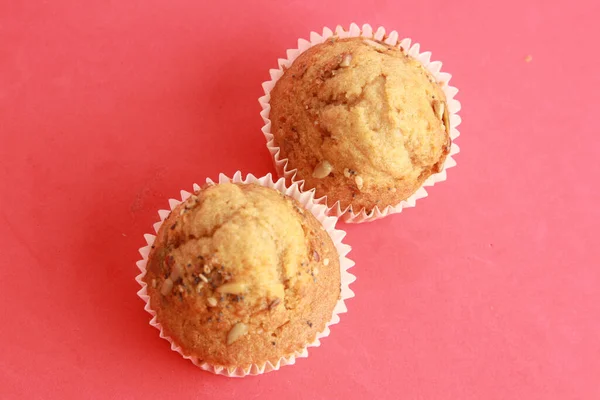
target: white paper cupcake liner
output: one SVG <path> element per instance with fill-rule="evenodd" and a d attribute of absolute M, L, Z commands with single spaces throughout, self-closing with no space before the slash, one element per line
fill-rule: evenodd
<path fill-rule="evenodd" d="M 341 288 L 340 299 L 334 308 L 331 320 L 327 323 L 325 329 L 317 335 L 315 341 L 305 346 L 302 350 L 281 358 L 275 362 L 267 362 L 262 365 L 255 364 L 245 368 L 228 368 L 201 361 L 197 357 L 185 355 L 182 350 L 163 330 L 161 324 L 157 321 L 156 312 L 151 308 L 150 299 L 147 293 L 147 285 L 142 279 L 146 273 L 146 266 L 151 247 L 156 237 L 152 234 L 144 234 L 147 245 L 139 250 L 143 260 L 138 261 L 137 265 L 141 272 L 135 279 L 143 287 L 138 291 L 138 295 L 145 303 L 144 309 L 153 316 L 149 324 L 160 330 L 160 337 L 170 342 L 172 350 L 177 352 L 200 368 L 213 373 L 230 377 L 243 377 L 249 375 L 258 375 L 278 369 L 282 366 L 295 364 L 296 359 L 308 356 L 308 347 L 320 347 L 320 339 L 329 336 L 330 332 L 329 326 L 340 322 L 339 314 L 347 312 L 345 301 L 355 296 L 349 285 L 357 279 L 348 271 L 355 263 L 346 257 L 352 247 L 341 242 L 347 233 L 336 229 L 337 218 L 326 215 L 326 206 L 316 203 L 313 192 L 302 192 L 297 183 L 287 186 L 283 177 L 274 183 L 271 174 L 258 178 L 249 173 L 244 180 L 239 170 L 230 178 L 223 174 L 219 175 L 218 183 L 230 182 L 247 184 L 252 183 L 274 189 L 295 199 L 306 209 L 310 211 L 323 226 L 331 238 L 338 252 L 341 277 Z M 181 200 L 169 199 L 170 210 L 159 210 L 160 221 L 154 224 L 154 229 L 157 234 L 160 226 L 174 208 L 189 197 L 192 193 L 181 190 Z M 193 192 L 200 190 L 200 186 L 194 183 Z M 207 183 L 215 183 L 211 179 L 207 179 Z"/>
<path fill-rule="evenodd" d="M 269 72 L 272 79 L 261 84 L 266 94 L 258 99 L 262 108 L 261 115 L 264 121 L 262 130 L 267 142 L 267 147 L 272 156 L 277 173 L 281 177 L 285 177 L 287 182 L 297 182 L 303 190 L 304 182 L 296 178 L 297 169 L 288 169 L 288 160 L 280 157 L 280 149 L 274 141 L 274 136 L 271 132 L 271 122 L 269 118 L 270 108 L 270 93 L 278 80 L 283 74 L 285 69 L 290 67 L 293 62 L 301 53 L 333 36 L 341 38 L 360 37 L 372 38 L 400 48 L 408 55 L 420 61 L 433 75 L 444 91 L 447 101 L 450 125 L 451 148 L 441 171 L 430 176 L 414 194 L 396 206 L 388 206 L 383 209 L 376 207 L 369 212 L 364 208 L 358 211 L 354 211 L 351 206 L 343 210 L 339 202 L 332 203 L 327 201 L 327 195 L 315 200 L 328 206 L 327 214 L 337 216 L 346 222 L 360 223 L 372 221 L 396 213 L 400 213 L 405 207 L 414 207 L 417 200 L 427 196 L 427 192 L 424 187 L 446 180 L 446 169 L 457 165 L 453 157 L 460 151 L 455 142 L 459 135 L 457 127 L 461 122 L 461 118 L 457 114 L 461 107 L 460 103 L 454 99 L 459 90 L 449 85 L 451 75 L 441 71 L 442 63 L 438 61 L 431 61 L 431 52 L 420 52 L 420 45 L 416 43 L 411 45 L 411 39 L 406 38 L 399 40 L 398 32 L 392 31 L 386 35 L 386 30 L 381 26 L 374 31 L 370 25 L 366 24 L 361 28 L 353 22 L 347 31 L 340 26 L 333 31 L 325 26 L 321 35 L 314 32 L 310 32 L 310 40 L 298 39 L 298 49 L 289 49 L 286 53 L 287 58 L 278 60 L 279 69 L 271 69 Z"/>

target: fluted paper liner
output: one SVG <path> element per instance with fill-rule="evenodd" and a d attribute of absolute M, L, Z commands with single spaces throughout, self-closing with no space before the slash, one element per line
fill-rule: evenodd
<path fill-rule="evenodd" d="M 314 201 L 314 191 L 302 192 L 296 182 L 288 187 L 283 178 L 274 182 L 271 174 L 258 178 L 249 173 L 244 180 L 239 170 L 230 178 L 223 174 L 219 175 L 218 183 L 230 182 L 247 184 L 252 183 L 274 189 L 295 199 L 306 209 L 310 211 L 322 225 L 333 241 L 339 255 L 341 279 L 341 288 L 340 299 L 334 308 L 331 320 L 327 323 L 325 329 L 317 335 L 315 341 L 306 345 L 302 350 L 276 360 L 269 361 L 261 365 L 254 364 L 246 368 L 229 368 L 204 362 L 196 357 L 186 355 L 181 348 L 168 336 L 164 332 L 161 325 L 157 320 L 156 313 L 151 307 L 146 284 L 142 279 L 146 273 L 146 266 L 151 247 L 155 240 L 156 236 L 151 234 L 144 234 L 147 245 L 139 250 L 143 260 L 138 261 L 137 265 L 141 272 L 135 279 L 143 287 L 138 292 L 139 297 L 145 302 L 145 310 L 153 316 L 149 324 L 160 330 L 160 336 L 171 343 L 171 349 L 177 352 L 203 370 L 230 377 L 243 377 L 249 375 L 256 375 L 279 369 L 281 366 L 294 364 L 296 359 L 308 356 L 308 347 L 320 347 L 320 339 L 329 336 L 330 332 L 329 326 L 340 322 L 339 314 L 348 312 L 344 301 L 355 296 L 349 286 L 356 278 L 347 271 L 355 264 L 346 256 L 352 248 L 341 241 L 347 234 L 343 231 L 335 229 L 337 218 L 326 215 L 327 207 Z M 181 200 L 169 199 L 170 210 L 159 210 L 160 221 L 154 224 L 154 229 L 157 234 L 160 226 L 174 208 L 189 197 L 192 193 L 181 190 Z M 200 190 L 200 186 L 194 183 L 193 192 Z M 215 183 L 211 179 L 207 179 L 207 183 Z"/>
<path fill-rule="evenodd" d="M 340 217 L 346 222 L 352 222 L 356 223 L 372 221 L 396 213 L 400 213 L 405 207 L 414 207 L 417 200 L 427 196 L 427 192 L 424 187 L 446 180 L 446 169 L 453 167 L 456 163 L 452 156 L 459 152 L 459 148 L 455 142 L 459 135 L 457 127 L 461 122 L 461 118 L 457 114 L 461 107 L 460 103 L 453 98 L 459 91 L 448 84 L 451 78 L 450 74 L 441 72 L 442 63 L 438 61 L 431 61 L 431 52 L 421 52 L 419 43 L 411 44 L 411 39 L 406 38 L 400 40 L 397 31 L 391 31 L 388 35 L 383 27 L 379 27 L 374 31 L 370 25 L 366 24 L 361 28 L 353 22 L 347 31 L 340 26 L 333 31 L 327 27 L 323 28 L 322 34 L 311 32 L 308 40 L 298 39 L 298 49 L 289 49 L 286 53 L 287 58 L 278 60 L 278 69 L 270 69 L 271 80 L 262 83 L 265 95 L 259 98 L 259 102 L 262 108 L 261 115 L 265 124 L 262 129 L 267 142 L 267 147 L 272 156 L 275 167 L 280 177 L 285 177 L 287 182 L 297 182 L 303 190 L 304 182 L 296 178 L 297 169 L 288 169 L 288 160 L 280 157 L 280 149 L 274 141 L 274 136 L 271 132 L 271 122 L 269 118 L 270 108 L 270 93 L 286 68 L 290 67 L 294 60 L 302 53 L 313 46 L 322 43 L 333 35 L 340 38 L 357 37 L 373 38 L 400 48 L 408 55 L 420 61 L 434 77 L 445 93 L 449 115 L 450 126 L 451 148 L 441 171 L 430 176 L 414 194 L 405 200 L 394 206 L 388 206 L 383 209 L 376 207 L 370 211 L 363 209 L 356 211 L 349 207 L 342 209 L 339 202 L 331 203 L 326 196 L 316 199 L 317 202 L 327 205 L 327 214 Z"/>

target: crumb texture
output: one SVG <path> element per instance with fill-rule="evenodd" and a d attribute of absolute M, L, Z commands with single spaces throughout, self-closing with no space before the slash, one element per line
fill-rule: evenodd
<path fill-rule="evenodd" d="M 301 54 L 279 80 L 271 93 L 270 106 L 271 130 L 281 151 L 280 157 L 289 159 L 288 169 L 298 169 L 298 178 L 306 181 L 306 188 L 316 188 L 318 196 L 327 195 L 332 201 L 340 201 L 343 207 L 352 205 L 354 210 L 395 205 L 412 195 L 430 175 L 440 171 L 450 147 L 448 116 L 444 93 L 428 71 L 418 61 L 407 56 L 399 49 L 374 40 L 359 38 L 334 40 L 313 47 Z"/>
<path fill-rule="evenodd" d="M 165 331 L 187 353 L 212 364 L 228 367 L 239 367 L 273 361 L 293 353 L 312 341 L 330 319 L 340 293 L 339 258 L 331 239 L 311 213 L 305 210 L 294 200 L 274 190 L 262 186 L 226 183 L 206 187 L 175 208 L 160 228 L 149 258 L 145 280 L 148 285 L 150 303 Z"/>

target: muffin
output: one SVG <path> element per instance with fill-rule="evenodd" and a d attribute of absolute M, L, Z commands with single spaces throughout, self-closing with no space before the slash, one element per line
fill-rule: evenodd
<path fill-rule="evenodd" d="M 340 256 L 330 236 L 317 219 L 295 200 L 274 189 L 255 184 L 223 183 L 205 187 L 176 207 L 164 221 L 151 248 L 142 281 L 146 283 L 150 309 L 154 311 L 163 331 L 187 358 L 192 358 L 196 364 L 205 363 L 230 369 L 240 368 L 247 369 L 254 365 L 276 364 L 282 358 L 300 352 L 322 332 L 330 321 L 340 296 Z"/>
<path fill-rule="evenodd" d="M 278 80 L 270 93 L 270 109 L 269 116 L 274 143 L 280 152 L 279 159 L 287 159 L 287 170 L 297 170 L 295 180 L 304 180 L 304 189 L 316 189 L 317 197 L 327 196 L 328 207 L 339 201 L 342 211 L 350 207 L 353 212 L 368 211 L 397 205 L 415 193 L 431 175 L 441 171 L 451 146 L 449 116 L 445 94 L 430 72 L 417 60 L 405 54 L 402 49 L 371 38 L 357 37 L 341 39 L 334 36 L 300 54 Z"/>

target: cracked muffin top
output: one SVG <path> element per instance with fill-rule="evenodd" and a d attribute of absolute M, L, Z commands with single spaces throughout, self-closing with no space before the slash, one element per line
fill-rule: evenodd
<path fill-rule="evenodd" d="M 450 148 L 448 114 L 443 91 L 433 77 L 420 62 L 408 56 L 400 49 L 372 39 L 360 38 L 339 39 L 332 38 L 303 52 L 284 73 L 270 93 L 270 107 L 271 131 L 280 150 L 280 158 L 288 158 L 288 170 L 297 169 L 297 180 L 305 180 L 305 189 L 315 188 L 318 197 L 327 195 L 329 205 L 339 201 L 343 210 L 350 205 L 355 213 L 364 208 L 370 212 L 376 205 L 381 209 L 389 205 L 395 206 L 416 192 L 429 176 L 440 171 Z"/>
<path fill-rule="evenodd" d="M 272 189 L 253 184 L 224 183 L 206 186 L 175 208 L 161 226 L 151 250 L 144 279 L 152 308 L 167 335 L 182 348 L 184 354 L 217 366 L 232 367 L 246 367 L 252 364 L 263 365 L 267 360 L 276 363 L 280 358 L 301 350 L 315 339 L 317 333 L 323 331 L 340 296 L 340 278 L 339 257 L 332 240 L 316 218 L 295 200 Z"/>

